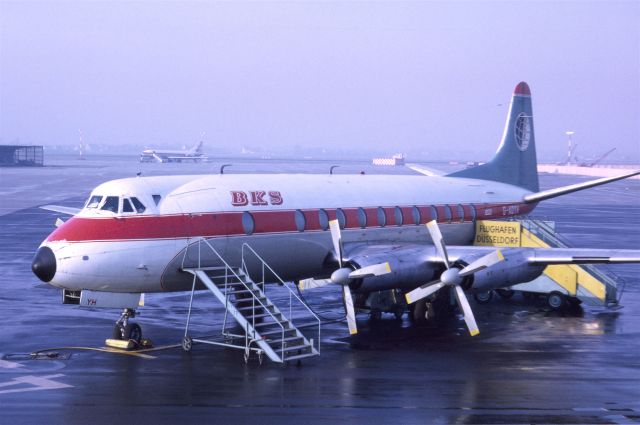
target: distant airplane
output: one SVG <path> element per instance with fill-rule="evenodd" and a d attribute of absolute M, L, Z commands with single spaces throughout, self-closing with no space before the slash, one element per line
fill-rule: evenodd
<path fill-rule="evenodd" d="M 222 264 L 240 264 L 247 243 L 286 281 L 298 281 L 304 290 L 332 284 L 342 292 L 350 333 L 357 333 L 353 294 L 361 298 L 382 290 L 396 289 L 404 294 L 409 304 L 415 304 L 414 314 L 424 313 L 431 299 L 453 292 L 471 335 L 480 333 L 466 295 L 531 281 L 541 275 L 547 265 L 640 262 L 640 250 L 556 248 L 502 248 L 472 246 L 477 219 L 506 219 L 528 214 L 541 201 L 639 174 L 640 171 L 548 190 L 539 189 L 530 87 L 521 81 L 513 93 L 502 140 L 496 154 L 489 162 L 444 176 L 300 174 L 234 174 L 137 177 L 110 181 L 95 187 L 81 211 L 52 205 L 43 208 L 76 215 L 54 230 L 36 251 L 31 270 L 43 281 L 68 291 L 82 291 L 82 305 L 99 306 L 104 302 L 125 309 L 113 334 L 122 339 L 140 339 L 141 328 L 128 322 L 135 315 L 130 296 L 148 292 L 188 291 L 195 287 L 195 278 L 188 270 L 217 269 Z M 150 157 L 195 158 L 197 148 L 177 155 L 150 151 Z M 271 321 L 255 333 L 255 338 L 265 338 L 266 327 L 280 324 Z M 203 239 L 212 250 L 199 250 Z M 234 293 L 254 293 L 254 288 Z"/>
<path fill-rule="evenodd" d="M 208 159 L 202 152 L 203 142 L 201 141 L 190 149 L 178 150 L 168 150 L 144 149 L 140 157 L 140 162 L 158 162 L 162 163 L 173 162 L 198 162 Z"/>

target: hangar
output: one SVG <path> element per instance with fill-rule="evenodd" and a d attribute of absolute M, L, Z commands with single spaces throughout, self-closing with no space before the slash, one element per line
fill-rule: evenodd
<path fill-rule="evenodd" d="M 43 146 L 29 145 L 0 145 L 0 166 L 43 166 L 44 151 Z"/>

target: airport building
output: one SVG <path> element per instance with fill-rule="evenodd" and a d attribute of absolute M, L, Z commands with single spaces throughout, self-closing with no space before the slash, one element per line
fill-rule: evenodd
<path fill-rule="evenodd" d="M 43 146 L 27 145 L 0 145 L 0 166 L 43 166 Z"/>

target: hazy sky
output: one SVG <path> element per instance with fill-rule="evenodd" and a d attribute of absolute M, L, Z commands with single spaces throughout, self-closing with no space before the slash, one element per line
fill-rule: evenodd
<path fill-rule="evenodd" d="M 539 156 L 562 158 L 566 148 L 565 130 L 574 130 L 580 153 L 588 157 L 617 146 L 616 156 L 640 160 L 640 2 L 636 1 L 348 2 L 99 2 L 89 1 L 11 2 L 0 0 L 0 136 L 2 143 L 64 144 L 77 142 L 79 127 L 90 143 L 151 145 L 192 144 L 204 131 L 207 146 L 267 146 L 284 149 L 325 146 L 367 150 L 431 152 L 475 151 L 481 160 L 497 149 L 513 87 L 522 79 L 531 85 Z"/>

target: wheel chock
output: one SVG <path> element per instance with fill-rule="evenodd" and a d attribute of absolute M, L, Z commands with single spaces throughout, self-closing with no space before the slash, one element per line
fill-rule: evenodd
<path fill-rule="evenodd" d="M 123 340 L 111 339 L 107 339 L 106 338 L 105 343 L 108 347 L 115 348 L 128 351 L 132 350 L 137 347 L 137 344 L 132 340 Z"/>

